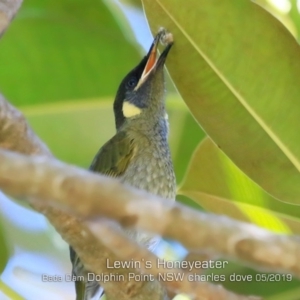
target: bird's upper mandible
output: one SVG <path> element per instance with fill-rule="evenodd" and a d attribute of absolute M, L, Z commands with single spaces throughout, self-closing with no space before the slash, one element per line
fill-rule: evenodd
<path fill-rule="evenodd" d="M 169 52 L 173 44 L 173 39 L 171 34 L 167 32 L 162 28 L 155 37 L 153 42 L 147 54 L 135 68 L 128 73 L 122 81 L 118 89 L 114 104 L 114 110 L 117 130 L 118 129 L 127 122 L 131 122 L 131 119 L 143 118 L 150 120 L 161 113 L 164 115 L 163 109 L 164 105 L 165 85 L 163 70 L 164 65 Z M 158 55 L 158 47 L 160 41 L 166 46 L 160 55 Z"/>

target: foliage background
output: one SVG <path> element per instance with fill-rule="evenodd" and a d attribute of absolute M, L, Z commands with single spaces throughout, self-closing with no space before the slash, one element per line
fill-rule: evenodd
<path fill-rule="evenodd" d="M 125 74 L 137 63 L 151 43 L 152 37 L 141 9 L 140 1 L 44 0 L 26 0 L 15 19 L 0 42 L 0 91 L 25 114 L 36 133 L 44 140 L 56 157 L 64 161 L 87 168 L 100 146 L 114 134 L 112 102 L 119 83 Z M 3 195 L 0 199 L 0 242 L 0 267 L 3 271 L 0 283 L 0 299 L 74 299 L 73 284 L 64 282 L 41 282 L 41 273 L 63 275 L 70 272 L 67 246 L 54 231 L 44 218 L 17 201 L 13 203 Z M 207 150 L 212 155 L 208 161 L 220 163 L 208 165 L 202 171 L 203 185 L 215 187 L 217 182 L 225 182 L 230 188 L 229 196 L 222 199 L 210 196 L 198 205 L 189 198 L 182 195 L 178 196 L 178 200 L 200 209 L 204 208 L 219 213 L 228 214 L 236 218 L 252 222 L 275 231 L 287 233 L 300 231 L 298 220 L 299 211 L 293 207 L 275 201 L 258 187 L 253 188 L 253 183 L 240 172 L 225 156 L 220 158 L 220 154 Z M 167 103 L 171 130 L 170 143 L 178 183 L 182 182 L 192 155 L 197 146 L 204 138 L 205 134 L 194 120 L 169 79 Z M 291 282 L 225 282 L 226 287 L 240 293 L 265 295 L 268 299 L 299 299 L 299 281 Z M 296 1 L 267 1 L 261 0 L 258 2 L 281 20 L 297 38 L 300 27 L 300 19 Z M 256 274 L 252 270 L 231 262 L 227 269 L 219 271 L 219 274 Z M 176 244 L 169 246 L 163 244 L 160 251 L 166 256 L 173 258 L 182 256 L 182 249 Z M 211 169 L 215 170 L 219 177 L 208 176 Z M 193 166 L 198 162 L 201 166 L 201 159 L 196 156 Z M 192 169 L 190 177 L 195 176 Z"/>

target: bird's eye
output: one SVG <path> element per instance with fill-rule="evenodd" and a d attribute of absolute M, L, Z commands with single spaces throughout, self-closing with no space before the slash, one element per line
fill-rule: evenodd
<path fill-rule="evenodd" d="M 127 83 L 127 86 L 130 88 L 136 87 L 135 86 L 137 83 L 137 81 L 135 77 L 133 77 L 129 79 Z"/>

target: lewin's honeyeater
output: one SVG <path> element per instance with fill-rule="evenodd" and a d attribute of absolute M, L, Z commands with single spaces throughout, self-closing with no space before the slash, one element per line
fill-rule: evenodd
<path fill-rule="evenodd" d="M 148 53 L 142 60 L 122 81 L 117 92 L 114 103 L 114 110 L 116 129 L 116 133 L 107 143 L 102 146 L 92 162 L 90 170 L 114 177 L 118 177 L 120 181 L 168 199 L 175 199 L 176 183 L 168 142 L 168 122 L 165 107 L 165 84 L 163 67 L 173 41 L 165 39 L 167 46 L 158 58 L 157 49 L 160 40 L 167 34 L 162 29 L 155 38 Z M 88 300 L 94 295 L 99 287 L 98 282 L 87 282 L 76 281 L 77 300 Z M 152 251 L 159 241 L 159 237 L 138 231 L 126 230 L 126 234 Z M 71 259 L 73 266 L 73 276 L 83 275 L 87 273 L 74 250 L 70 248 Z"/>

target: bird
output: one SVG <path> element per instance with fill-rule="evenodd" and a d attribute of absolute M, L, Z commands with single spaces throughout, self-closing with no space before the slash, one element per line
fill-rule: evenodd
<path fill-rule="evenodd" d="M 91 171 L 118 178 L 121 182 L 170 200 L 175 200 L 176 190 L 176 180 L 168 142 L 169 125 L 165 105 L 165 90 L 164 65 L 169 52 L 173 44 L 172 35 L 161 28 L 157 34 L 147 54 L 134 69 L 127 74 L 120 84 L 113 104 L 116 132 L 114 136 L 100 148 L 90 166 Z M 75 281 L 76 300 L 91 300 L 100 288 L 98 281 Z M 154 250 L 160 239 L 159 236 L 131 229 L 124 229 L 125 234 L 150 250 Z M 70 256 L 73 267 L 72 272 L 75 277 L 84 275 L 86 271 L 74 249 L 70 246 Z M 158 48 L 159 42 L 165 45 L 164 51 L 158 56 Z"/>

